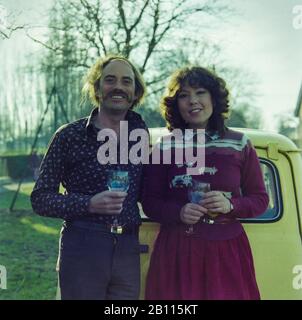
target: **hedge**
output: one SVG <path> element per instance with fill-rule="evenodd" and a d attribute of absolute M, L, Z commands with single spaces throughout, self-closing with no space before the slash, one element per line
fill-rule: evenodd
<path fill-rule="evenodd" d="M 4 156 L 1 157 L 4 161 L 6 168 L 5 172 L 6 171 L 8 176 L 13 179 L 18 179 L 22 177 L 27 178 L 33 177 L 33 171 L 31 157 L 30 155 L 26 155 L 18 154 L 20 155 Z M 39 159 L 43 159 L 41 155 L 38 155 Z"/>

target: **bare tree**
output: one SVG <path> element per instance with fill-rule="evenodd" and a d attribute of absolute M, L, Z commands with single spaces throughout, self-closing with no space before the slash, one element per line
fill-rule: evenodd
<path fill-rule="evenodd" d="M 47 48 L 48 52 L 42 63 L 42 69 L 46 76 L 46 85 L 49 92 L 55 84 L 64 105 L 65 111 L 72 120 L 86 113 L 89 106 L 80 107 L 80 80 L 97 57 L 110 53 L 119 53 L 135 62 L 144 76 L 148 89 L 148 97 L 145 105 L 154 108 L 158 103 L 159 97 L 163 92 L 166 80 L 173 70 L 188 63 L 197 63 L 221 71 L 223 75 L 227 75 L 227 83 L 231 79 L 230 83 L 235 92 L 234 99 L 235 105 L 244 103 L 240 99 L 245 96 L 252 97 L 238 79 L 242 79 L 240 71 L 228 68 L 221 58 L 219 47 L 210 43 L 206 38 L 206 33 L 212 30 L 211 21 L 229 17 L 232 11 L 223 1 L 211 0 L 177 0 L 173 1 L 161 0 L 144 0 L 139 1 L 129 0 L 73 0 L 69 1 L 57 0 L 51 11 L 50 16 L 48 40 L 44 42 L 34 37 L 28 32 L 29 37 Z M 62 119 L 62 110 L 56 110 L 57 103 L 54 101 L 51 108 L 53 112 L 50 117 L 54 127 L 60 125 L 56 119 Z"/>
<path fill-rule="evenodd" d="M 70 66 L 86 68 L 90 66 L 95 57 L 110 53 L 118 53 L 130 58 L 134 58 L 142 73 L 146 73 L 152 68 L 157 59 L 167 56 L 189 37 L 192 30 L 189 21 L 194 21 L 194 33 L 196 42 L 200 37 L 200 31 L 206 23 L 204 20 L 206 16 L 219 16 L 221 11 L 227 14 L 227 7 L 221 4 L 222 2 L 205 0 L 201 1 L 185 0 L 168 1 L 164 0 L 147 0 L 143 1 L 123 0 L 106 1 L 94 0 L 76 0 L 68 1 L 58 0 L 54 9 L 56 18 L 51 20 L 49 27 L 51 31 L 47 43 L 34 39 L 53 51 L 57 55 L 64 55 L 66 63 Z M 68 56 L 66 53 L 66 44 L 62 39 L 67 36 L 69 40 L 75 46 Z M 153 84 L 155 79 L 151 75 Z"/>
<path fill-rule="evenodd" d="M 78 117 L 84 111 L 80 108 L 75 110 L 74 106 L 79 104 L 80 80 L 97 57 L 110 53 L 118 53 L 133 60 L 144 75 L 150 96 L 148 104 L 160 95 L 165 82 L 171 71 L 190 60 L 190 54 L 200 52 L 204 45 L 201 36 L 200 30 L 204 29 L 207 24 L 208 17 L 220 17 L 228 14 L 229 10 L 221 1 L 205 0 L 198 1 L 190 0 L 177 0 L 173 1 L 161 0 L 146 0 L 142 1 L 124 0 L 112 0 L 108 1 L 92 0 L 74 0 L 68 1 L 58 0 L 55 4 L 50 13 L 49 33 L 47 42 L 35 38 L 28 32 L 28 36 L 48 49 L 48 53 L 43 62 L 43 69 L 47 77 L 47 86 L 50 91 L 55 82 L 68 114 L 71 115 L 71 119 Z M 186 47 L 186 52 L 180 53 L 180 48 Z"/>
<path fill-rule="evenodd" d="M 17 23 L 17 18 L 15 14 L 11 13 L 9 13 L 5 7 L 0 4 L 0 39 L 9 39 L 13 33 L 14 32 L 20 29 L 24 29 L 26 27 L 26 23 L 21 25 Z"/>

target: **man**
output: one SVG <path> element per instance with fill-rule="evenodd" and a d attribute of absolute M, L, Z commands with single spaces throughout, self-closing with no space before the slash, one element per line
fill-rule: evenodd
<path fill-rule="evenodd" d="M 100 130 L 109 129 L 119 137 L 121 121 L 127 121 L 129 131 L 140 128 L 146 130 L 146 125 L 139 115 L 131 110 L 142 101 L 145 93 L 145 86 L 138 71 L 129 60 L 118 56 L 111 56 L 98 60 L 88 73 L 83 92 L 89 96 L 91 101 L 96 107 L 89 116 L 61 127 L 55 134 L 41 165 L 40 174 L 31 196 L 31 200 L 34 211 L 40 215 L 65 219 L 61 233 L 59 256 L 58 260 L 59 282 L 62 299 L 138 299 L 140 283 L 140 267 L 138 233 L 140 218 L 137 202 L 139 194 L 142 170 L 142 164 L 102 163 L 97 150 L 107 142 L 98 140 Z M 107 179 L 109 172 L 112 168 L 127 171 L 130 178 L 130 186 L 126 192 L 108 190 Z M 59 193 L 60 182 L 66 190 L 64 195 Z M 134 142 L 129 141 L 129 150 Z"/>

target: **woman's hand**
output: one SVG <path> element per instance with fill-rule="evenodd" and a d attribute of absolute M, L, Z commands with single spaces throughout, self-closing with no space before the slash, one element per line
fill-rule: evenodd
<path fill-rule="evenodd" d="M 221 191 L 211 191 L 204 194 L 204 196 L 203 201 L 202 199 L 201 204 L 204 208 L 208 209 L 209 213 L 213 213 L 217 214 L 220 213 L 224 214 L 228 213 L 233 210 L 231 202 Z"/>
<path fill-rule="evenodd" d="M 187 203 L 187 204 L 183 206 L 180 212 L 180 218 L 183 223 L 191 225 L 194 224 L 196 224 L 200 219 L 202 217 L 206 214 L 208 210 L 202 206 L 198 204 L 191 203 Z"/>

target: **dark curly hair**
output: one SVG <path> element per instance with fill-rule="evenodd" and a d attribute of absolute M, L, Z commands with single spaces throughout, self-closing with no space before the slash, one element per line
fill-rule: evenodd
<path fill-rule="evenodd" d="M 180 69 L 173 73 L 167 87 L 167 93 L 162 97 L 161 104 L 161 110 L 166 121 L 168 130 L 171 131 L 177 128 L 186 129 L 187 125 L 181 116 L 177 104 L 177 100 L 180 90 L 183 86 L 188 85 L 194 88 L 203 87 L 209 91 L 212 99 L 213 107 L 213 113 L 210 118 L 207 127 L 208 130 L 218 131 L 222 136 L 227 129 L 224 123 L 229 111 L 229 92 L 223 79 L 217 76 L 214 72 L 202 67 L 196 66 L 191 66 Z"/>

